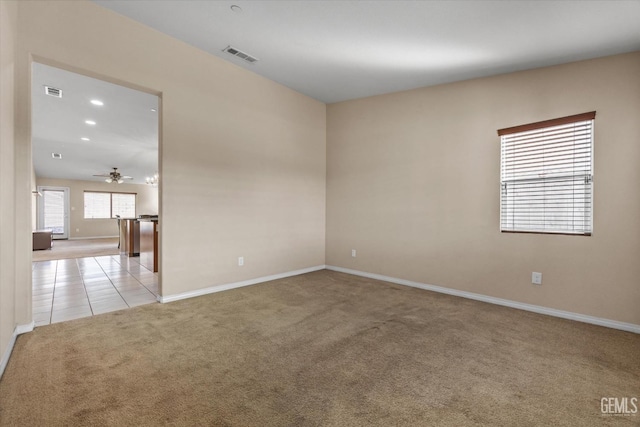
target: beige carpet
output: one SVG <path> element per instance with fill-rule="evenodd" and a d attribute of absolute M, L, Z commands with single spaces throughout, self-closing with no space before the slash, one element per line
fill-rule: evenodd
<path fill-rule="evenodd" d="M 309 274 L 167 304 L 156 304 L 39 328 L 19 337 L 0 386 L 0 425 L 88 425 L 343 426 L 563 426 L 638 425 L 640 417 L 602 417 L 600 407 L 601 397 L 630 397 L 640 395 L 640 335 L 603 328 L 324 270 Z"/>
<path fill-rule="evenodd" d="M 54 240 L 52 249 L 48 250 L 39 250 L 33 251 L 32 261 L 42 261 L 63 259 L 89 257 L 115 255 L 119 255 L 118 242 L 118 237 L 113 238 L 104 238 L 76 240 Z"/>

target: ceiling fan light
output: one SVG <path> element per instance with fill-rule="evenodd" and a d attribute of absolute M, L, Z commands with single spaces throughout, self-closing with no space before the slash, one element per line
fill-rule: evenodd
<path fill-rule="evenodd" d="M 118 184 L 122 184 L 124 182 L 123 179 L 118 179 L 117 182 Z"/>
<path fill-rule="evenodd" d="M 158 185 L 159 179 L 159 175 L 157 171 L 152 177 L 146 177 L 146 183 L 153 186 L 153 187 L 157 187 Z"/>
<path fill-rule="evenodd" d="M 112 182 L 112 179 L 111 178 L 107 178 L 106 180 L 105 178 L 105 182 L 110 183 Z"/>

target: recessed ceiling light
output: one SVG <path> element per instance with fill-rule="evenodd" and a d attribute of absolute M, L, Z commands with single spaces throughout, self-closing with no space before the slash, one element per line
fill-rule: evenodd
<path fill-rule="evenodd" d="M 90 141 L 90 139 L 86 137 L 82 137 L 81 140 L 86 141 Z"/>
<path fill-rule="evenodd" d="M 152 108 L 151 110 L 152 112 L 156 112 L 158 111 L 154 108 Z"/>
<path fill-rule="evenodd" d="M 92 100 L 91 99 L 91 104 L 98 106 L 102 106 L 105 104 L 101 101 L 96 99 Z"/>
<path fill-rule="evenodd" d="M 238 14 L 242 13 L 242 8 L 240 6 L 236 5 L 232 5 L 230 8 L 233 12 Z"/>
<path fill-rule="evenodd" d="M 89 125 L 96 125 L 96 122 L 92 120 L 86 120 L 85 123 Z"/>
<path fill-rule="evenodd" d="M 57 159 L 62 159 L 62 154 L 58 153 L 52 153 L 52 158 Z"/>

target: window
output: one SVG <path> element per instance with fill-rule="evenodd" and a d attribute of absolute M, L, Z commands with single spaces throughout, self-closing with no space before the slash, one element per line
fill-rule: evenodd
<path fill-rule="evenodd" d="M 132 218 L 136 216 L 136 194 L 115 193 L 111 193 L 112 217 L 115 217 L 115 215 L 126 218 Z"/>
<path fill-rule="evenodd" d="M 121 217 L 130 218 L 135 217 L 136 197 L 136 193 L 121 193 L 99 192 L 90 192 L 84 191 L 84 219 L 115 218 L 117 214 Z"/>
<path fill-rule="evenodd" d="M 497 131 L 501 138 L 501 210 L 500 226 L 502 232 L 524 232 L 574 234 L 590 235 L 592 230 L 593 134 L 594 112 L 504 129 Z"/>
<path fill-rule="evenodd" d="M 99 218 L 111 218 L 110 195 L 112 193 L 104 193 L 84 192 L 84 219 Z"/>

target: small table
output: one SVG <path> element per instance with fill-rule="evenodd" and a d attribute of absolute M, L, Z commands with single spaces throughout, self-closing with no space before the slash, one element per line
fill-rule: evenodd
<path fill-rule="evenodd" d="M 52 230 L 34 230 L 33 233 L 33 250 L 43 250 L 52 248 Z"/>

